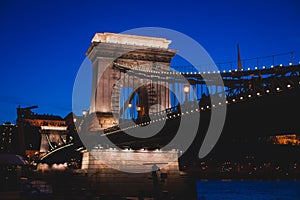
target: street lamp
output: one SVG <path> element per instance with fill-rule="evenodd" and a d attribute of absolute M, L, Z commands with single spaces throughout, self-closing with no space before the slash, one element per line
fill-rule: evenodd
<path fill-rule="evenodd" d="M 86 110 L 82 110 L 82 115 L 85 116 L 87 115 L 87 111 Z"/>
<path fill-rule="evenodd" d="M 133 103 L 128 103 L 128 108 L 130 108 L 129 111 L 129 118 L 131 115 L 131 118 L 134 118 L 133 114 L 134 115 L 133 113 L 132 104 Z"/>
<path fill-rule="evenodd" d="M 190 85 L 184 85 L 183 90 L 185 94 L 185 100 L 187 103 L 188 99 L 188 95 L 190 91 Z"/>

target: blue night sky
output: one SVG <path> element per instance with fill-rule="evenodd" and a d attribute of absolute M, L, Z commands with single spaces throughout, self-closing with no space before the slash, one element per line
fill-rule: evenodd
<path fill-rule="evenodd" d="M 236 60 L 236 44 L 240 44 L 242 58 L 249 58 L 269 55 L 292 51 L 295 51 L 295 62 L 300 62 L 300 2 L 296 0 L 276 1 L 193 1 L 189 0 L 181 1 L 165 1 L 161 0 L 141 1 L 64 1 L 29 1 L 0 0 L 0 21 L 1 25 L 0 40 L 1 91 L 0 98 L 0 123 L 7 121 L 16 122 L 16 109 L 19 104 L 23 107 L 34 105 L 40 106 L 35 111 L 42 114 L 46 113 L 58 115 L 65 117 L 71 110 L 73 84 L 78 70 L 85 57 L 85 53 L 95 32 L 121 32 L 129 29 L 141 27 L 162 27 L 176 30 L 193 38 L 201 44 L 216 62 L 223 62 Z"/>

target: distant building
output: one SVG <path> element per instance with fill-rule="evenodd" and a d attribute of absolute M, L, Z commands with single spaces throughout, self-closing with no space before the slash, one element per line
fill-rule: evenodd
<path fill-rule="evenodd" d="M 294 145 L 292 146 L 300 145 L 300 135 L 294 134 L 285 134 L 283 135 L 278 135 L 270 136 L 269 139 L 273 144 L 286 145 Z"/>
<path fill-rule="evenodd" d="M 17 127 L 13 124 L 9 122 L 6 122 L 0 126 L 0 153 L 9 153 L 18 154 L 19 152 L 18 144 L 19 142 L 18 140 Z"/>
<path fill-rule="evenodd" d="M 24 151 L 30 161 L 38 158 L 42 156 L 48 152 L 67 143 L 67 126 L 65 120 L 59 116 L 44 114 L 43 115 L 32 112 L 31 109 L 37 108 L 37 106 L 30 106 L 32 107 L 23 108 L 17 107 L 17 113 L 18 117 L 17 119 L 18 131 L 24 142 L 22 144 Z"/>

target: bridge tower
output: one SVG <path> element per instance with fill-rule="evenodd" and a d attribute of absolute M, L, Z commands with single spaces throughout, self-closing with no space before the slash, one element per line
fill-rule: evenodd
<path fill-rule="evenodd" d="M 114 117 L 113 113 L 118 113 L 128 105 L 128 99 L 120 102 L 121 91 L 125 86 L 137 84 L 144 86 L 132 92 L 137 94 L 140 99 L 140 104 L 138 109 L 139 113 L 146 114 L 150 112 L 157 112 L 163 109 L 170 107 L 170 97 L 168 88 L 157 82 L 153 84 L 148 79 L 148 83 L 143 80 L 126 76 L 126 71 L 116 67 L 118 64 L 127 66 L 132 70 L 136 69 L 143 70 L 156 70 L 158 71 L 170 69 L 170 62 L 177 51 L 168 49 L 168 47 L 171 41 L 164 38 L 149 37 L 123 34 L 105 33 L 96 33 L 86 54 L 91 61 L 93 69 L 91 102 L 89 114 L 96 113 L 97 118 L 93 118 L 90 128 L 91 131 L 102 130 L 118 124 L 118 117 Z M 114 90 L 120 90 L 116 93 Z M 161 105 L 156 107 L 154 105 Z"/>

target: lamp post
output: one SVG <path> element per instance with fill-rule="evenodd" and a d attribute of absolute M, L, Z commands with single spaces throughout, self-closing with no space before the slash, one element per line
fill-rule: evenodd
<path fill-rule="evenodd" d="M 190 91 L 190 85 L 184 85 L 183 90 L 185 94 L 185 102 L 188 102 L 188 95 Z"/>
<path fill-rule="evenodd" d="M 82 115 L 85 117 L 87 115 L 87 111 L 86 110 L 82 110 Z"/>
<path fill-rule="evenodd" d="M 82 110 L 82 117 L 83 115 L 82 123 L 79 124 L 79 129 L 80 133 L 81 131 L 85 132 L 86 130 L 86 123 L 85 119 L 87 115 L 88 111 L 87 113 L 87 110 Z"/>
<path fill-rule="evenodd" d="M 128 106 L 128 108 L 130 108 L 129 112 L 130 110 L 130 116 L 128 117 L 134 118 L 133 115 L 132 107 L 132 103 L 129 103 Z"/>

